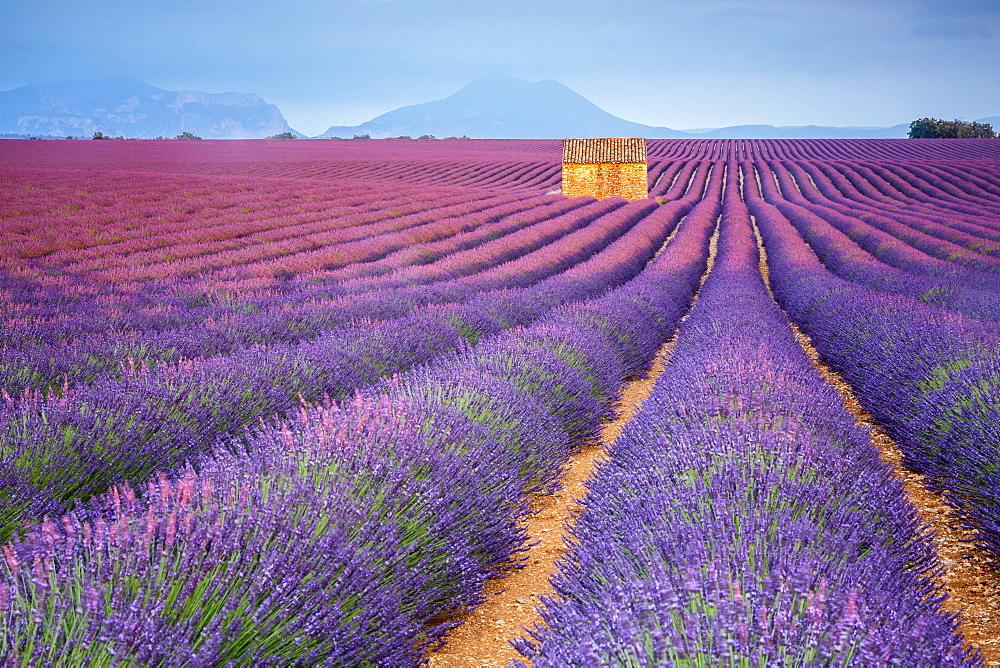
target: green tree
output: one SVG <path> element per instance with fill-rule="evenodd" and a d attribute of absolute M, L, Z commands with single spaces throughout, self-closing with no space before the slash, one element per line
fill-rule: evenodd
<path fill-rule="evenodd" d="M 933 118 L 922 118 L 911 122 L 908 137 L 913 138 L 995 138 L 998 136 L 990 124 L 957 120 L 949 121 Z"/>
<path fill-rule="evenodd" d="M 266 137 L 269 139 L 296 139 L 296 136 L 291 132 L 283 132 L 278 134 Z"/>
<path fill-rule="evenodd" d="M 189 132 L 185 131 L 175 137 L 175 139 L 188 140 L 198 140 L 203 139 L 199 136 L 197 136 Z"/>

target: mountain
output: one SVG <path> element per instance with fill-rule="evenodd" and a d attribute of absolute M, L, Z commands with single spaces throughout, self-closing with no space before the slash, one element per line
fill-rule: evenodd
<path fill-rule="evenodd" d="M 332 126 L 321 137 L 351 137 L 357 134 L 367 134 L 374 138 L 380 138 L 404 135 L 466 136 L 477 138 L 542 138 L 628 136 L 657 137 L 682 137 L 686 134 L 667 128 L 657 128 L 624 120 L 601 109 L 582 96 L 554 80 L 546 80 L 533 83 L 501 74 L 492 74 L 476 80 L 444 99 L 400 108 L 381 115 L 357 126 Z"/>
<path fill-rule="evenodd" d="M 95 79 L 36 84 L 0 92 L 0 133 L 34 135 L 90 137 L 95 131 L 111 136 L 150 138 L 159 136 L 170 137 L 186 132 L 205 138 L 260 138 L 292 130 L 277 107 L 250 93 L 230 93 L 212 94 L 199 91 L 168 91 L 129 77 L 105 77 Z"/>
<path fill-rule="evenodd" d="M 888 127 L 864 127 L 743 125 L 720 128 L 684 130 L 650 126 L 625 120 L 603 110 L 582 96 L 557 81 L 547 80 L 534 83 L 501 74 L 492 74 L 476 80 L 444 99 L 398 108 L 356 126 L 332 126 L 319 137 L 349 137 L 366 134 L 374 138 L 429 135 L 440 137 L 465 135 L 474 138 L 520 138 L 609 137 L 624 136 L 654 138 L 906 138 L 909 128 L 909 122 Z M 1000 127 L 995 117 L 979 120 L 992 123 L 995 129 Z"/>
<path fill-rule="evenodd" d="M 850 126 L 842 127 L 809 125 L 805 126 L 741 125 L 713 129 L 691 130 L 685 131 L 690 137 L 709 138 L 740 138 L 747 139 L 772 138 L 906 138 L 909 128 L 909 123 L 885 127 Z"/>
<path fill-rule="evenodd" d="M 635 123 L 612 115 L 556 80 L 532 82 L 496 73 L 476 80 L 444 99 L 402 107 L 355 126 L 332 126 L 320 137 L 349 137 L 366 134 L 376 138 L 425 135 L 485 138 L 643 137 L 650 138 L 849 138 L 906 137 L 909 123 L 885 127 L 854 127 L 745 125 L 693 130 L 678 130 Z M 149 138 L 160 136 L 171 137 L 187 132 L 206 138 L 259 138 L 286 132 L 304 136 L 290 128 L 279 109 L 252 93 L 211 94 L 198 91 L 168 91 L 129 77 L 107 77 L 95 79 L 36 84 L 0 92 L 0 136 L 89 137 L 97 131 L 109 136 Z M 1000 131 L 1000 116 L 980 119 Z"/>

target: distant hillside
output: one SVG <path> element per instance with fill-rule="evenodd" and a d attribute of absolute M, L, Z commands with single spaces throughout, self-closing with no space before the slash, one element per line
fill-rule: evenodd
<path fill-rule="evenodd" d="M 534 83 L 508 76 L 493 74 L 476 80 L 445 99 L 398 108 L 357 126 L 332 126 L 321 137 L 351 137 L 356 134 L 367 134 L 374 138 L 380 138 L 404 135 L 467 136 L 473 138 L 503 138 L 536 139 L 569 137 L 642 136 L 653 138 L 684 137 L 684 133 L 665 128 L 656 128 L 624 120 L 601 109 L 585 98 L 553 79 Z"/>
<path fill-rule="evenodd" d="M 905 137 L 909 128 L 908 122 L 890 127 L 847 127 L 748 125 L 683 131 L 631 122 L 610 114 L 559 82 L 550 79 L 534 83 L 508 76 L 495 74 L 475 80 L 447 98 L 426 103 L 401 107 L 356 126 L 332 126 L 320 137 L 349 137 L 366 134 L 374 138 L 429 135 L 440 137 L 464 135 L 473 138 L 540 138 L 636 136 L 650 138 L 884 138 Z"/>
<path fill-rule="evenodd" d="M 885 127 L 875 127 L 853 126 L 844 127 L 822 126 L 784 126 L 762 125 L 741 125 L 701 131 L 685 131 L 689 137 L 713 138 L 740 138 L 745 139 L 780 138 L 906 138 L 909 128 L 909 123 Z"/>
<path fill-rule="evenodd" d="M 0 92 L 0 133 L 63 137 L 68 136 L 89 137 L 97 131 L 112 136 L 151 138 L 159 136 L 170 137 L 186 132 L 205 138 L 260 138 L 292 130 L 277 107 L 250 93 L 211 94 L 198 91 L 167 91 L 130 77 L 106 77 L 96 79 L 37 84 Z"/>
<path fill-rule="evenodd" d="M 319 137 L 349 137 L 366 134 L 374 138 L 431 135 L 438 137 L 463 136 L 474 138 L 555 139 L 570 137 L 724 138 L 881 138 L 906 137 L 910 121 L 889 127 L 850 127 L 749 125 L 691 130 L 678 130 L 635 123 L 610 114 L 556 80 L 533 82 L 495 73 L 476 80 L 444 99 L 401 107 L 356 126 L 332 126 Z M 290 128 L 279 109 L 253 93 L 206 93 L 198 91 L 168 91 L 130 77 L 106 77 L 96 79 L 37 84 L 0 92 L 0 136 L 60 138 L 65 136 L 88 137 L 99 131 L 106 135 L 146 138 L 171 137 L 188 132 L 207 139 L 261 138 L 286 132 L 304 136 Z M 1000 131 L 1000 116 L 980 119 Z"/>

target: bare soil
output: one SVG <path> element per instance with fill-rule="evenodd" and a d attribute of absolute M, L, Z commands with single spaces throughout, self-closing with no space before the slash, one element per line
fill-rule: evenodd
<path fill-rule="evenodd" d="M 863 409 L 846 381 L 819 360 L 819 356 L 807 335 L 793 327 L 796 337 L 825 379 L 840 392 L 846 407 L 855 415 L 856 423 L 868 429 L 882 459 L 892 467 L 894 475 L 903 481 L 904 489 L 926 529 L 934 534 L 934 544 L 944 571 L 938 582 L 948 597 L 941 606 L 946 612 L 958 614 L 959 626 L 968 649 L 979 649 L 987 666 L 1000 666 L 1000 573 L 990 566 L 988 556 L 970 542 L 976 534 L 965 528 L 954 509 L 946 503 L 941 495 L 928 488 L 923 475 L 910 471 L 903 466 L 900 449 L 883 430 L 873 423 L 871 415 Z"/>
<path fill-rule="evenodd" d="M 622 429 L 649 395 L 656 380 L 662 373 L 674 341 L 670 341 L 661 348 L 647 378 L 627 383 L 622 387 L 620 416 L 602 426 L 599 442 L 582 447 L 568 460 L 561 482 L 561 489 L 550 495 L 536 494 L 531 501 L 536 512 L 525 523 L 531 546 L 524 567 L 503 578 L 490 581 L 486 587 L 486 602 L 463 615 L 461 625 L 454 629 L 443 646 L 427 655 L 430 666 L 492 667 L 505 665 L 512 660 L 523 659 L 509 641 L 526 635 L 526 629 L 542 626 L 542 619 L 537 607 L 542 596 L 555 594 L 549 579 L 556 571 L 556 562 L 565 552 L 575 515 L 581 510 L 580 501 L 587 492 L 586 483 L 600 462 L 606 459 L 607 448 L 619 435 Z"/>
<path fill-rule="evenodd" d="M 891 466 L 894 476 L 903 481 L 904 491 L 917 512 L 924 529 L 933 535 L 933 540 L 943 571 L 937 583 L 948 597 L 942 602 L 942 609 L 957 616 L 966 649 L 972 651 L 979 649 L 986 666 L 1000 666 L 1000 573 L 990 563 L 989 557 L 971 542 L 975 535 L 974 531 L 964 528 L 955 510 L 945 502 L 944 498 L 926 484 L 925 476 L 909 470 L 902 465 L 902 453 L 893 441 L 873 420 L 872 416 L 862 406 L 844 378 L 824 364 L 809 337 L 792 323 L 794 335 L 822 377 L 840 393 L 846 408 L 854 415 L 856 423 L 869 431 L 873 444 L 878 448 L 881 459 Z M 766 252 L 760 233 L 754 221 L 753 225 L 760 253 L 759 268 L 772 298 Z"/>
<path fill-rule="evenodd" d="M 661 375 L 676 340 L 672 340 L 661 348 L 648 378 L 624 385 L 621 396 L 623 410 L 619 418 L 603 426 L 600 442 L 580 448 L 567 463 L 561 489 L 552 495 L 536 495 L 532 502 L 538 512 L 525 522 L 532 546 L 527 554 L 526 567 L 503 579 L 493 580 L 486 586 L 486 603 L 462 616 L 462 624 L 453 631 L 443 646 L 426 656 L 431 666 L 499 667 L 520 657 L 509 641 L 526 635 L 526 629 L 542 627 L 542 619 L 537 607 L 542 596 L 555 594 L 549 579 L 556 571 L 556 562 L 565 552 L 572 524 L 587 489 L 586 483 L 599 463 L 606 458 L 607 449 L 649 395 L 657 378 Z M 931 533 L 943 570 L 938 583 L 947 596 L 941 608 L 956 615 L 968 650 L 979 650 L 987 666 L 1000 666 L 1000 573 L 990 565 L 988 557 L 970 542 L 975 533 L 965 528 L 954 510 L 926 484 L 924 476 L 905 469 L 898 446 L 872 421 L 872 416 L 863 409 L 846 381 L 822 362 L 809 337 L 792 325 L 796 337 L 823 378 L 840 392 L 846 406 L 859 425 L 869 430 L 874 445 L 902 483 L 926 530 Z M 761 251 L 760 268 L 770 291 L 768 270 L 759 232 L 755 229 Z"/>
<path fill-rule="evenodd" d="M 599 464 L 607 458 L 608 447 L 618 438 L 625 424 L 633 418 L 666 368 L 677 339 L 676 330 L 674 336 L 658 350 L 646 378 L 624 383 L 620 393 L 620 410 L 618 418 L 603 424 L 598 443 L 584 445 L 570 457 L 560 478 L 561 488 L 551 495 L 536 494 L 531 502 L 536 513 L 525 521 L 530 547 L 523 568 L 504 578 L 490 581 L 485 588 L 486 600 L 482 605 L 463 614 L 461 624 L 451 632 L 445 643 L 425 656 L 432 667 L 459 666 L 490 667 L 506 665 L 515 660 L 525 661 L 510 643 L 528 635 L 527 630 L 544 627 L 540 611 L 541 597 L 556 594 L 549 578 L 556 573 L 556 562 L 564 555 L 571 540 L 572 527 L 587 491 L 587 482 Z M 702 284 L 714 266 L 719 231 L 717 226 L 710 240 L 706 268 L 700 279 Z M 700 294 L 700 287 L 694 294 L 688 313 L 682 317 L 682 321 L 688 317 Z M 664 243 L 657 255 L 666 248 L 676 233 L 676 229 Z"/>

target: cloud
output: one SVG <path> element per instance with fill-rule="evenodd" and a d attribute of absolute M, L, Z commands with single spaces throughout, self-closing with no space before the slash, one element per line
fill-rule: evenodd
<path fill-rule="evenodd" d="M 911 35 L 923 37 L 938 37 L 957 40 L 992 39 L 992 35 L 989 29 L 985 24 L 977 22 L 938 21 L 930 23 L 920 23 L 911 30 Z"/>

